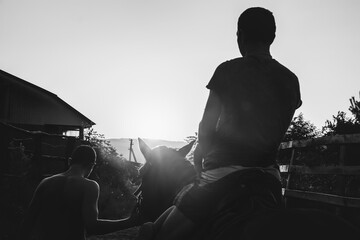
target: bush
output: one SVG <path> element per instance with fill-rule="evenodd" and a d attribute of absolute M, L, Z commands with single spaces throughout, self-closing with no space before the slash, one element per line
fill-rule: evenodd
<path fill-rule="evenodd" d="M 99 134 L 91 128 L 85 135 L 86 139 L 95 150 L 97 154 L 97 163 L 90 177 L 92 179 L 98 182 L 100 187 L 99 208 L 99 214 L 101 218 L 108 218 L 113 219 L 127 217 L 130 213 L 136 202 L 136 198 L 131 194 L 135 191 L 136 187 L 132 180 L 136 178 L 137 170 L 135 166 L 129 163 L 126 158 L 119 156 L 114 147 L 110 143 L 109 141 L 105 140 L 103 135 Z"/>
<path fill-rule="evenodd" d="M 322 130 L 323 134 L 329 136 L 329 135 L 344 134 L 349 134 L 360 133 L 360 101 L 355 100 L 355 97 L 351 97 L 350 100 L 350 105 L 349 110 L 352 114 L 354 116 L 350 117 L 347 117 L 345 112 L 339 110 L 336 116 L 333 115 L 333 120 L 331 121 L 327 120 Z"/>
<path fill-rule="evenodd" d="M 300 113 L 298 116 L 294 117 L 290 124 L 290 125 L 284 137 L 284 141 L 299 140 L 308 139 L 320 136 L 320 132 L 321 131 L 317 130 L 316 126 L 309 121 L 306 121 L 304 118 L 303 113 Z"/>

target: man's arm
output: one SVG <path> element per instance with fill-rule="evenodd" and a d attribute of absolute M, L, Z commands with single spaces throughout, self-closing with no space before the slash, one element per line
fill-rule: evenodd
<path fill-rule="evenodd" d="M 26 212 L 23 220 L 21 224 L 19 229 L 17 238 L 20 239 L 30 239 L 31 235 L 32 232 L 37 219 L 37 217 L 40 211 L 41 205 L 41 196 L 42 187 L 44 180 L 38 185 L 33 195 L 33 197 Z"/>
<path fill-rule="evenodd" d="M 99 185 L 93 181 L 89 181 L 86 185 L 84 195 L 83 206 L 82 212 L 84 225 L 87 233 L 100 235 L 109 233 L 132 227 L 134 226 L 133 222 L 130 218 L 119 220 L 112 220 L 98 219 L 98 207 L 99 189 Z"/>
<path fill-rule="evenodd" d="M 201 171 L 202 167 L 202 159 L 209 150 L 211 148 L 211 144 L 216 130 L 216 126 L 221 112 L 222 105 L 219 97 L 217 93 L 211 90 L 210 91 L 209 96 L 206 104 L 202 119 L 199 125 L 198 136 L 198 144 L 195 150 L 194 155 L 194 164 L 197 171 Z"/>

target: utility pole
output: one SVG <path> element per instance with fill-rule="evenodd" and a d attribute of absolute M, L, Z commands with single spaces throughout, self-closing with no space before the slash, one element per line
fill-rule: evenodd
<path fill-rule="evenodd" d="M 129 160 L 131 163 L 131 156 L 135 157 L 134 158 L 135 163 L 137 163 L 137 162 L 134 151 L 133 150 L 133 146 L 132 148 L 133 144 L 133 139 L 129 139 L 130 143 L 129 154 Z"/>

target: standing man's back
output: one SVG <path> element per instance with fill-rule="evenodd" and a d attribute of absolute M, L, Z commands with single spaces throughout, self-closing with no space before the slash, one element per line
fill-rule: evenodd
<path fill-rule="evenodd" d="M 91 146 L 81 145 L 75 149 L 69 161 L 70 166 L 67 171 L 42 180 L 35 192 L 19 234 L 19 239 L 34 239 L 29 237 L 35 235 L 35 239 L 54 240 L 84 240 L 87 234 L 104 234 L 128 228 L 135 225 L 135 219 L 108 220 L 104 219 L 98 219 L 98 208 L 99 186 L 94 180 L 87 179 L 96 163 L 96 153 Z"/>
<path fill-rule="evenodd" d="M 82 206 L 84 198 L 84 190 L 89 180 L 67 176 L 61 174 L 45 179 L 39 186 L 37 192 L 41 202 L 41 207 L 36 227 L 36 231 L 41 239 L 85 239 L 85 232 L 82 214 Z"/>

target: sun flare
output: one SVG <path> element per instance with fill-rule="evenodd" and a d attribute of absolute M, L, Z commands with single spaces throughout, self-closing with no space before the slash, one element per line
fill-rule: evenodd
<path fill-rule="evenodd" d="M 175 127 L 173 121 L 174 116 L 172 116 L 167 112 L 165 112 L 161 109 L 156 109 L 152 108 L 142 112 L 142 118 L 135 119 L 137 123 L 134 129 L 134 133 L 136 132 L 137 136 L 142 138 L 161 139 L 167 140 L 172 138 L 174 130 L 173 128 Z"/>

